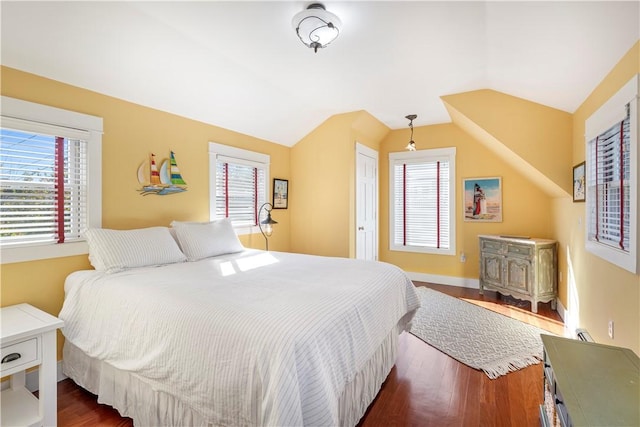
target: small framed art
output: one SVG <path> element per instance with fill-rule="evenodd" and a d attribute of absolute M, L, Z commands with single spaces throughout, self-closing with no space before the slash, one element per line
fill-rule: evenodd
<path fill-rule="evenodd" d="M 573 202 L 585 202 L 586 196 L 585 161 L 578 164 L 573 167 Z"/>
<path fill-rule="evenodd" d="M 273 197 L 272 204 L 274 209 L 288 209 L 288 180 L 282 179 L 274 178 L 273 183 Z"/>
<path fill-rule="evenodd" d="M 466 178 L 463 180 L 464 200 L 464 221 L 475 222 L 502 222 L 502 210 L 501 181 L 501 177 L 489 177 L 485 178 Z"/>

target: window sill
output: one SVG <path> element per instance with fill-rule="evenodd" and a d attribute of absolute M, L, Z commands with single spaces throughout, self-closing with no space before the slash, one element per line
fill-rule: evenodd
<path fill-rule="evenodd" d="M 0 250 L 0 258 L 1 264 L 24 262 L 41 260 L 54 258 L 65 257 L 88 254 L 88 244 L 84 241 L 79 242 L 72 242 L 60 244 L 44 244 L 13 247 L 5 247 Z"/>
<path fill-rule="evenodd" d="M 440 249 L 424 247 L 414 246 L 408 246 L 404 247 L 398 246 L 393 246 L 389 248 L 392 251 L 407 252 L 427 254 L 440 255 L 446 255 L 453 256 L 457 254 L 455 248 L 451 249 Z"/>
<path fill-rule="evenodd" d="M 634 274 L 638 274 L 638 262 L 635 256 L 635 251 L 626 252 L 600 243 L 589 240 L 587 240 L 585 246 L 587 251 L 603 259 L 608 262 L 613 264 Z"/>

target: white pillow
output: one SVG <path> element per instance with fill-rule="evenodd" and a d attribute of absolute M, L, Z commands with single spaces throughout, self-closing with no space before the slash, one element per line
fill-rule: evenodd
<path fill-rule="evenodd" d="M 226 254 L 234 253 L 243 251 L 244 249 L 235 232 L 229 219 L 225 218 L 220 220 L 200 223 L 194 222 L 185 222 L 173 221 L 171 224 L 175 231 L 181 248 L 189 261 L 196 261 L 200 259 Z"/>
<path fill-rule="evenodd" d="M 92 265 L 97 271 L 115 272 L 130 268 L 161 265 L 187 261 L 186 257 L 181 251 L 177 243 L 171 235 L 167 227 L 152 227 L 143 229 L 119 230 L 95 228 L 87 230 L 84 234 L 89 246 L 89 259 Z"/>

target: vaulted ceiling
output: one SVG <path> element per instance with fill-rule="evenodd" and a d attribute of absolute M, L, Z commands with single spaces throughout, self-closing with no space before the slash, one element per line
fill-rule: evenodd
<path fill-rule="evenodd" d="M 451 121 L 440 96 L 484 88 L 492 89 L 572 113 L 640 36 L 640 1 L 567 1 L 499 2 L 371 1 L 325 2 L 326 9 L 338 15 L 344 24 L 339 37 L 330 46 L 315 53 L 300 42 L 291 26 L 291 18 L 310 3 L 297 1 L 95 2 L 1 2 L 1 64 L 39 75 L 288 146 L 292 146 L 332 114 L 364 109 L 394 130 L 407 127 L 406 114 L 418 114 L 415 126 Z"/>

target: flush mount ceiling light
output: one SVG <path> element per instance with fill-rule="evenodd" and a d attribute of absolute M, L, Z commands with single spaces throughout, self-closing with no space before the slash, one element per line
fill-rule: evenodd
<path fill-rule="evenodd" d="M 292 25 L 301 41 L 308 47 L 313 49 L 317 54 L 317 49 L 325 47 L 338 37 L 342 24 L 339 18 L 331 12 L 326 11 L 324 5 L 320 3 L 313 3 L 308 6 L 307 9 L 296 14 L 293 18 Z"/>
<path fill-rule="evenodd" d="M 406 147 L 407 150 L 412 151 L 416 151 L 416 145 L 414 141 L 413 140 L 413 120 L 417 118 L 417 115 L 413 114 L 410 115 L 404 116 L 410 121 L 409 126 L 411 130 L 411 134 L 409 143 Z"/>

